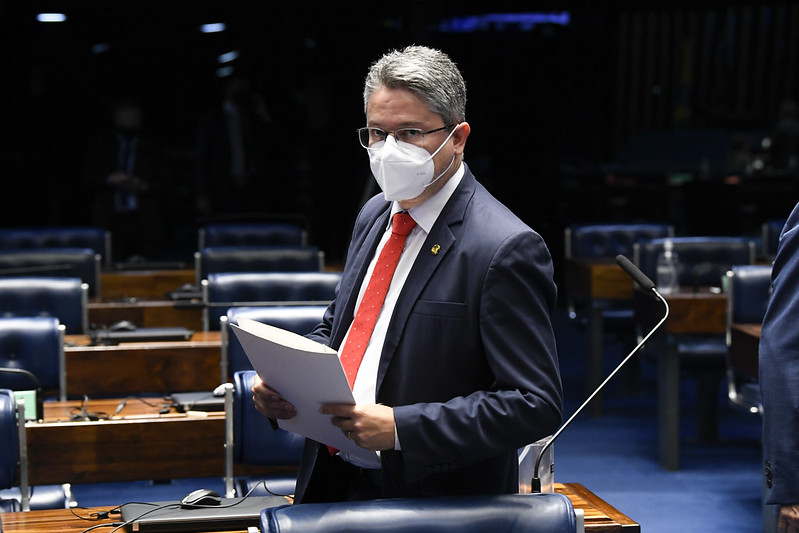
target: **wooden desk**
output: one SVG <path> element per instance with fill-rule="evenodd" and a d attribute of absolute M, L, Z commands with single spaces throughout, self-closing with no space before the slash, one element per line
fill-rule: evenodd
<path fill-rule="evenodd" d="M 668 335 L 683 334 L 724 334 L 726 330 L 726 295 L 722 293 L 712 292 L 706 287 L 697 291 L 682 289 L 678 292 L 664 296 L 669 306 L 670 312 L 666 323 L 651 339 L 651 343 L 664 342 L 665 349 L 657 350 L 658 398 L 658 429 L 659 459 L 662 466 L 669 470 L 677 470 L 679 466 L 679 447 L 680 433 L 679 428 L 680 406 L 680 358 L 676 350 L 676 343 L 668 342 Z M 634 307 L 637 321 L 642 333 L 646 334 L 663 316 L 664 308 L 661 302 L 641 290 L 634 290 Z M 701 418 L 697 426 L 706 428 L 710 422 Z M 698 412 L 699 417 L 704 413 Z"/>
<path fill-rule="evenodd" d="M 753 379 L 754 381 L 758 381 L 759 377 L 759 346 L 762 324 L 731 324 L 731 335 L 729 351 L 731 364 L 740 375 Z"/>
<path fill-rule="evenodd" d="M 72 421 L 70 417 L 85 408 L 85 412 L 102 417 L 113 415 L 122 398 L 91 400 L 84 406 L 83 401 L 44 402 L 44 422 L 26 422 L 29 459 L 29 477 L 31 485 L 70 483 L 80 483 L 224 476 L 225 415 L 223 411 L 206 413 L 188 414 L 180 413 L 170 406 L 168 414 L 158 414 L 162 407 L 172 405 L 165 397 L 150 397 L 143 400 L 130 397 L 118 415 L 106 420 L 90 421 L 86 420 Z M 238 475 L 257 472 L 294 471 L 291 467 L 269 468 L 246 467 L 239 465 L 236 469 Z"/>
<path fill-rule="evenodd" d="M 115 302 L 88 302 L 88 318 L 89 324 L 108 326 L 120 321 L 125 320 L 132 322 L 136 327 L 183 327 L 195 331 L 200 331 L 204 328 L 202 316 L 203 304 L 199 301 L 139 300 L 134 299 L 129 301 Z"/>
<path fill-rule="evenodd" d="M 575 509 L 583 509 L 585 516 L 585 529 L 589 532 L 616 533 L 640 533 L 640 525 L 629 518 L 579 484 L 575 483 L 555 483 L 555 491 L 565 495 L 571 500 Z M 56 531 L 67 533 L 78 533 L 93 525 L 114 522 L 110 519 L 93 522 L 88 522 L 74 516 L 70 510 L 60 509 L 57 510 L 36 511 L 0 514 L 4 533 L 42 533 Z M 99 510 L 108 511 L 114 507 L 100 507 L 89 509 L 77 509 L 76 512 L 82 516 L 88 516 L 91 512 Z M 238 530 L 234 533 L 246 533 L 246 530 Z"/>
<path fill-rule="evenodd" d="M 186 284 L 196 284 L 195 269 L 183 269 L 181 270 L 153 270 L 131 271 L 110 271 L 101 273 L 101 296 L 106 301 L 111 301 L 129 298 L 136 298 L 148 300 L 163 300 L 166 292 L 173 291 Z"/>
<path fill-rule="evenodd" d="M 578 299 L 588 302 L 589 306 L 586 341 L 587 355 L 587 395 L 592 394 L 605 378 L 603 372 L 604 328 L 602 310 L 599 304 L 601 300 L 632 301 L 634 283 L 630 278 L 613 259 L 599 258 L 590 259 L 580 258 L 568 258 L 565 265 L 565 285 L 568 291 Z M 602 409 L 602 396 L 599 392 L 588 407 L 591 416 L 600 416 Z"/>
<path fill-rule="evenodd" d="M 150 392 L 168 393 L 185 391 L 212 390 L 222 382 L 220 366 L 221 350 L 221 335 L 219 331 L 207 332 L 196 332 L 189 341 L 150 342 L 125 343 L 109 346 L 89 346 L 89 336 L 66 336 L 67 345 L 65 351 L 67 382 L 67 395 L 71 397 L 86 395 L 93 396 L 117 396 Z"/>

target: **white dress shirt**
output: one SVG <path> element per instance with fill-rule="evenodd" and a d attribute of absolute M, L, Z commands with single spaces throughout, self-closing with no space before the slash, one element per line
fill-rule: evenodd
<path fill-rule="evenodd" d="M 456 172 L 438 192 L 420 205 L 412 208 L 408 212 L 417 224 L 408 236 L 373 331 L 357 374 L 352 393 L 357 404 L 374 404 L 376 400 L 376 383 L 379 364 L 387 330 L 397 301 L 414 263 L 429 233 L 445 205 L 459 184 L 465 172 L 464 164 L 461 164 Z M 388 224 L 369 266 L 359 292 L 355 307 L 356 311 L 362 299 L 380 253 L 391 235 L 391 221 L 394 214 L 403 210 L 395 200 L 392 205 Z M 351 460 L 344 452 L 340 452 L 342 458 L 360 467 L 374 469 L 381 467 L 378 459 L 372 464 L 363 464 L 359 461 Z M 395 427 L 395 450 L 401 448 Z M 349 331 L 340 345 L 345 346 Z"/>

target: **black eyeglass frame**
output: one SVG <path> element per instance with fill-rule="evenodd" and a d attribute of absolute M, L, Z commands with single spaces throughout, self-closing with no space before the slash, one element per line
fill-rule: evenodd
<path fill-rule="evenodd" d="M 402 128 L 392 131 L 387 131 L 374 127 L 363 127 L 358 129 L 357 131 L 359 142 L 361 146 L 368 149 L 371 144 L 365 144 L 363 138 L 364 132 L 367 136 L 367 142 L 371 137 L 370 132 L 376 131 L 383 132 L 382 138 L 374 142 L 380 142 L 385 141 L 389 134 L 393 134 L 397 138 L 397 132 L 408 131 L 418 132 L 418 134 L 422 136 L 421 142 L 417 146 L 424 144 L 424 135 L 430 134 L 451 128 L 458 124 L 451 124 L 436 128 L 427 131 L 423 131 L 418 128 Z M 399 139 L 402 142 L 407 142 Z M 417 145 L 414 143 L 408 143 L 411 144 Z"/>

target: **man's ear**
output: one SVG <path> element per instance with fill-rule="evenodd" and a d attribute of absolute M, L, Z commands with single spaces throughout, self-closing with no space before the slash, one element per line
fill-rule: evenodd
<path fill-rule="evenodd" d="M 464 154 L 465 147 L 466 141 L 470 133 L 470 125 L 466 122 L 461 122 L 458 126 L 452 136 L 454 152 L 458 155 Z"/>

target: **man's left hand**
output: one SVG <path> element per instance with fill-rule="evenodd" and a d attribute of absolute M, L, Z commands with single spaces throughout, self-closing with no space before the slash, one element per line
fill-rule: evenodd
<path fill-rule="evenodd" d="M 326 404 L 320 407 L 320 413 L 332 415 L 331 423 L 337 427 L 349 438 L 361 447 L 373 451 L 385 450 L 394 448 L 394 423 L 393 408 L 378 404 L 358 405 L 336 404 Z"/>

